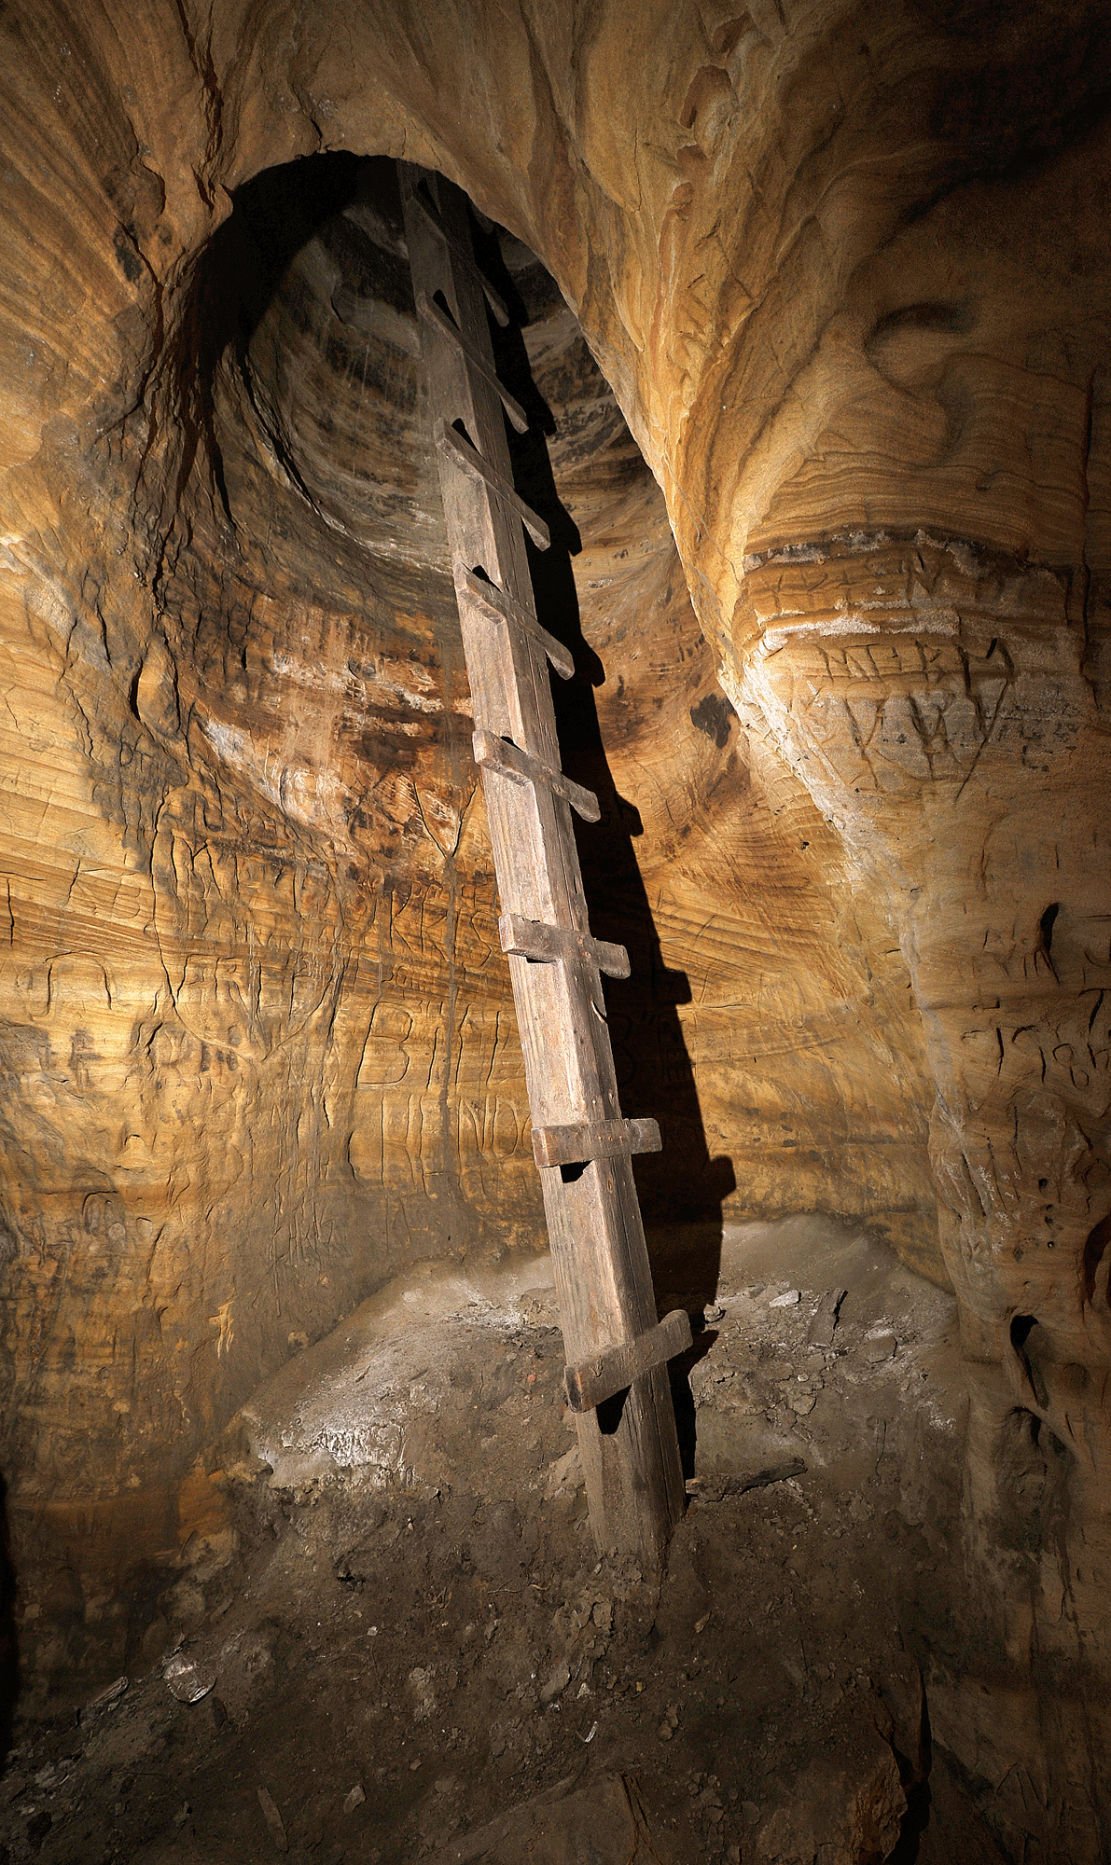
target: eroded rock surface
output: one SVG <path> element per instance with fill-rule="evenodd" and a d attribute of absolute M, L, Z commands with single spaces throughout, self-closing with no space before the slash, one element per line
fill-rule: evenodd
<path fill-rule="evenodd" d="M 641 971 L 658 975 L 651 1037 L 641 1001 L 625 1005 L 627 1092 L 665 1081 L 684 1172 L 646 1185 L 649 1221 L 686 1222 L 692 1284 L 711 1278 L 722 1198 L 742 1213 L 819 1206 L 874 1218 L 914 1262 L 937 1270 L 931 1200 L 975 1378 L 968 1524 L 1008 1646 L 1066 1679 L 1059 1724 L 1020 1741 L 1094 1753 L 1088 1702 L 1106 1700 L 1108 1249 L 1107 583 L 1111 530 L 1107 397 L 1111 57 L 1104 9 L 1077 0 L 1030 10 L 943 3 L 549 6 L 190 8 L 34 1 L 3 13 L 5 228 L 2 261 L 5 873 L 3 1013 L 7 1474 L 44 1614 L 104 1630 L 123 1558 L 171 1550 L 214 1506 L 193 1461 L 256 1382 L 405 1260 L 535 1238 L 538 1213 L 435 511 L 400 258 L 380 199 L 343 156 L 402 156 L 445 170 L 543 260 L 576 316 L 663 494 L 653 491 L 559 306 L 534 286 L 536 383 L 556 414 L 549 472 L 586 546 L 575 564 L 583 633 L 608 675 L 595 697 L 612 790 L 639 810 L 643 832 L 595 851 L 615 906 L 643 916 Z M 1016 1612 L 1000 1549 L 1008 1535 L 1044 1540 L 1041 1588 Z M 254 178 L 296 158 L 332 151 L 326 182 L 299 167 L 278 195 Z M 576 738 L 586 765 L 600 756 L 585 686 Z"/>
<path fill-rule="evenodd" d="M 111 446 L 92 449 L 79 491 L 55 465 L 67 517 L 46 584 L 46 546 L 11 635 L 8 1056 L 12 1508 L 40 1523 L 28 1584 L 51 1617 L 132 1638 L 118 1575 L 208 1526 L 209 1492 L 187 1476 L 198 1453 L 260 1378 L 407 1260 L 537 1242 L 542 1222 L 486 839 L 392 170 L 342 157 L 252 181 L 182 281 L 176 326 L 154 342 L 145 398 Z M 598 931 L 630 945 L 637 976 L 610 996 L 626 1105 L 662 1117 L 668 1151 L 644 1172 L 645 1213 L 656 1237 L 681 1222 L 691 1298 L 712 1291 L 724 1201 L 749 1213 L 816 1205 L 870 1216 L 916 1261 L 934 1264 L 921 1045 L 901 961 L 802 787 L 744 738 L 691 609 L 660 498 L 565 305 L 538 264 L 509 244 L 527 340 L 504 358 L 541 431 L 518 468 L 566 542 L 543 596 L 549 624 L 576 645 L 583 676 L 561 699 L 568 764 L 604 796 L 607 822 L 583 844 Z"/>

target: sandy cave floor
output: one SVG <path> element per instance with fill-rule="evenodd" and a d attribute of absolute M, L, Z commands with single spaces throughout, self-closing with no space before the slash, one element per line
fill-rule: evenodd
<path fill-rule="evenodd" d="M 201 1551 L 171 1593 L 146 1647 L 168 1649 L 81 1713 L 19 1742 L 0 1781 L 0 1857 L 12 1865 L 298 1860 L 305 1861 L 704 1861 L 989 1861 L 997 1856 L 930 1735 L 927 1675 L 961 1663 L 958 1517 L 962 1424 L 953 1303 L 864 1236 L 817 1217 L 730 1229 L 724 1241 L 720 1288 L 687 1373 L 696 1435 L 689 1507 L 660 1587 L 627 1565 L 599 1565 L 589 1540 L 570 1422 L 560 1400 L 561 1348 L 546 1258 L 479 1273 L 433 1268 L 379 1293 L 333 1335 L 290 1362 L 239 1417 L 226 1439 L 238 1545 Z"/>

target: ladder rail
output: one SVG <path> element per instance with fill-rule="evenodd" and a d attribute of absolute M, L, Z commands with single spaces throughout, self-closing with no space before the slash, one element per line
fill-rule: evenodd
<path fill-rule="evenodd" d="M 592 938 L 572 820 L 572 807 L 597 814 L 597 800 L 562 774 L 548 664 L 565 674 L 569 657 L 537 621 L 523 527 L 543 544 L 547 529 L 516 492 L 485 305 L 491 297 L 475 262 L 466 198 L 448 182 L 401 164 L 401 190 L 416 303 L 447 306 L 446 314 L 420 319 L 437 458 L 502 916 L 568 1365 L 604 1362 L 636 1369 L 616 1416 L 604 1430 L 595 1409 L 576 1415 L 592 1527 L 600 1548 L 632 1552 L 648 1565 L 659 1566 L 684 1500 L 676 1428 L 663 1354 L 642 1342 L 674 1338 L 659 1331 L 643 1226 L 632 1169 L 632 1152 L 659 1145 L 655 1122 L 623 1118 L 599 970 L 628 966 L 623 950 Z"/>

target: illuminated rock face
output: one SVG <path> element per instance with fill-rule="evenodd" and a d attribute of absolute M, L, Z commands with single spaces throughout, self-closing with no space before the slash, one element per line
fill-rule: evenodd
<path fill-rule="evenodd" d="M 1106 22 L 1099 6 L 793 5 L 540 7 L 219 7 L 214 23 L 166 5 L 36 5 L 4 13 L 3 514 L 4 1021 L 8 1463 L 15 1505 L 49 1528 L 42 1546 L 162 1551 L 204 1517 L 206 1491 L 184 1475 L 246 1390 L 403 1260 L 539 1240 L 539 1212 L 422 410 L 404 267 L 380 180 L 340 156 L 270 189 L 264 172 L 305 154 L 402 155 L 448 172 L 550 268 L 611 386 L 663 498 L 627 438 L 568 313 L 517 255 L 538 388 L 554 409 L 553 482 L 585 544 L 574 568 L 584 634 L 606 669 L 596 706 L 613 787 L 639 810 L 644 834 L 597 845 L 593 868 L 615 882 L 596 929 L 629 934 L 645 965 L 687 974 L 689 1006 L 659 977 L 652 1035 L 640 999 L 612 1005 L 630 1112 L 673 1112 L 675 1171 L 645 1184 L 648 1213 L 712 1235 L 714 1216 L 820 1207 L 875 1220 L 914 1263 L 940 1273 L 935 1226 L 980 1378 L 983 1486 L 1016 1405 L 1068 1447 L 1094 1599 L 1107 1565 L 1091 1498 L 1106 1467 L 1108 950 L 1106 705 L 1109 535 Z"/>

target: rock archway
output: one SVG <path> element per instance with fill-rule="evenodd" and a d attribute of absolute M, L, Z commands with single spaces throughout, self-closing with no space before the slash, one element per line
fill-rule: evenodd
<path fill-rule="evenodd" d="M 544 262 L 563 298 L 534 282 L 536 380 L 556 411 L 555 480 L 586 544 L 578 578 L 585 636 L 615 676 L 597 697 L 615 782 L 645 819 L 639 861 L 666 965 L 693 980 L 680 1018 L 710 1153 L 732 1160 L 743 1215 L 816 1207 L 867 1218 L 958 1293 L 973 1392 L 971 1524 L 988 1571 L 1002 1573 L 1016 1431 L 1064 1446 L 1069 1531 L 1022 1602 L 1003 1584 L 1000 1621 L 1014 1651 L 1062 1600 L 1051 1660 L 1104 1674 L 1107 1266 L 1106 752 L 1108 263 L 1098 203 L 1107 196 L 1109 53 L 1101 9 L 1074 3 L 1019 16 L 986 5 L 514 8 L 221 7 L 206 15 L 156 5 L 10 8 L 0 23 L 7 85 L 3 351 L 8 954 L 3 966 L 11 1506 L 28 1545 L 64 1553 L 42 1567 L 50 1613 L 111 1622 L 104 1574 L 213 1520 L 202 1452 L 253 1384 L 405 1260 L 522 1241 L 537 1223 L 505 997 L 489 965 L 494 904 L 461 744 L 466 735 L 391 236 L 357 159 L 402 156 L 445 171 Z M 293 162 L 305 177 L 269 211 L 266 176 Z M 1084 1735 L 1080 1692 L 1061 1715 L 1063 1747 Z M 624 437 L 584 337 L 637 443 Z"/>

